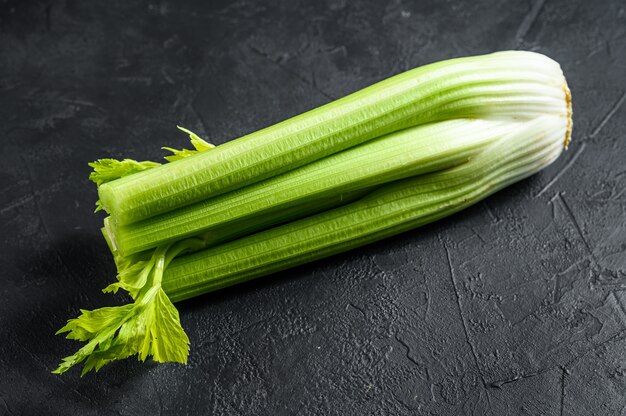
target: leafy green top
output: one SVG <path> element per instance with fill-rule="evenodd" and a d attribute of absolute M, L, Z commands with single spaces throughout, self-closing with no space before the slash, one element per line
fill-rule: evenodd
<path fill-rule="evenodd" d="M 209 143 L 204 140 L 189 130 L 179 126 L 177 126 L 178 129 L 184 132 L 189 134 L 190 141 L 195 150 L 183 149 L 179 150 L 168 147 L 164 147 L 161 149 L 167 150 L 173 153 L 173 155 L 165 156 L 165 159 L 170 162 L 176 161 L 200 152 L 206 151 L 215 147 L 215 145 Z"/>
<path fill-rule="evenodd" d="M 88 178 L 99 187 L 105 183 L 149 169 L 162 165 L 158 162 L 146 161 L 138 161 L 130 159 L 125 159 L 121 160 L 110 158 L 96 160 L 87 164 L 94 169 Z M 183 149 L 179 150 L 168 147 L 161 148 L 167 150 L 174 154 L 164 157 L 169 163 L 215 147 L 216 146 L 207 142 L 191 131 L 183 127 L 177 126 L 178 129 L 190 135 L 190 141 L 195 150 Z M 104 209 L 100 200 L 97 199 L 95 213 Z"/>
<path fill-rule="evenodd" d="M 73 366 L 85 361 L 81 376 L 93 369 L 97 371 L 104 365 L 112 361 L 129 357 L 136 354 L 139 360 L 144 361 L 149 354 L 157 362 L 175 362 L 186 363 L 188 354 L 189 340 L 180 324 L 178 312 L 161 287 L 161 282 L 165 259 L 165 251 L 161 248 L 156 250 L 150 261 L 136 263 L 126 269 L 121 270 L 118 275 L 119 281 L 106 288 L 104 292 L 116 292 L 118 288 L 122 288 L 130 293 L 136 302 L 126 305 L 101 308 L 93 311 L 81 310 L 82 314 L 78 318 L 70 320 L 57 334 L 68 332 L 67 339 L 89 342 L 73 355 L 66 357 L 53 373 L 59 374 L 63 373 Z"/>
<path fill-rule="evenodd" d="M 63 359 L 53 373 L 62 374 L 75 365 L 85 362 L 81 376 L 92 370 L 98 371 L 102 366 L 113 361 L 137 355 L 139 360 L 145 361 L 149 355 L 157 362 L 171 362 L 186 363 L 189 349 L 189 339 L 181 326 L 178 312 L 161 287 L 163 272 L 172 259 L 183 252 L 197 250 L 204 247 L 204 241 L 197 237 L 158 247 L 149 258 L 136 257 L 130 258 L 121 258 L 113 253 L 118 268 L 117 281 L 102 291 L 115 293 L 120 289 L 127 291 L 135 302 L 129 304 L 92 310 L 81 310 L 81 316 L 68 321 L 56 334 L 67 333 L 66 338 L 86 342 L 76 353 Z M 126 159 L 120 160 L 107 158 L 88 163 L 94 169 L 88 178 L 98 186 L 102 184 L 161 165 L 156 162 Z M 208 143 L 189 130 L 177 127 L 188 134 L 195 150 L 163 148 L 171 151 L 173 155 L 165 157 L 170 162 L 216 147 Z M 98 200 L 96 212 L 103 208 Z"/>
<path fill-rule="evenodd" d="M 148 261 L 119 262 L 118 282 L 111 284 L 102 291 L 115 293 L 119 288 L 127 291 L 134 300 L 132 304 L 110 307 L 104 307 L 93 311 L 83 310 L 78 318 L 72 319 L 56 333 L 68 333 L 66 338 L 88 342 L 74 354 L 65 358 L 53 373 L 61 374 L 84 361 L 81 376 L 92 370 L 98 371 L 102 366 L 113 361 L 137 355 L 139 360 L 144 361 L 150 355 L 156 362 L 171 362 L 186 363 L 189 349 L 189 340 L 180 323 L 178 312 L 161 287 L 163 272 L 174 257 L 186 251 L 194 251 L 204 247 L 204 240 L 193 238 L 157 248 Z"/>
<path fill-rule="evenodd" d="M 110 158 L 104 158 L 87 164 L 94 169 L 93 170 L 88 178 L 98 186 L 98 187 L 103 184 L 135 173 L 155 167 L 160 165 L 160 163 L 149 161 L 139 161 L 128 159 L 119 160 Z"/>

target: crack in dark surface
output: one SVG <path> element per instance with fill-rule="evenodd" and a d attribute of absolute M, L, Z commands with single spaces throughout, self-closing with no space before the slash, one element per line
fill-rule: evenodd
<path fill-rule="evenodd" d="M 487 202 L 488 201 L 483 201 L 481 204 L 485 207 L 486 211 L 489 216 L 491 220 L 494 224 L 499 222 L 500 220 L 494 213 L 491 208 Z"/>
<path fill-rule="evenodd" d="M 622 313 L 622 319 L 625 324 L 626 322 L 626 308 L 625 306 L 615 293 L 615 291 L 611 291 L 610 293 L 613 297 L 620 310 Z"/>
<path fill-rule="evenodd" d="M 398 343 L 399 343 L 405 348 L 406 352 L 406 358 L 417 367 L 421 368 L 422 366 L 419 362 L 410 355 L 410 346 L 405 342 L 397 335 L 393 335 Z"/>
<path fill-rule="evenodd" d="M 159 392 L 156 382 L 152 373 L 150 371 L 150 378 L 157 401 L 159 411 L 158 415 L 161 416 L 163 413 L 163 404 L 162 400 L 161 395 Z"/>
<path fill-rule="evenodd" d="M 510 378 L 493 381 L 488 384 L 489 386 L 497 389 L 501 389 L 505 385 L 517 382 L 523 380 L 533 378 L 547 373 L 553 371 L 559 367 L 551 367 L 546 369 L 531 373 L 525 374 L 518 374 Z"/>
<path fill-rule="evenodd" d="M 562 370 L 561 377 L 561 384 L 560 405 L 560 416 L 564 416 L 565 402 L 566 392 L 565 388 L 566 378 L 568 372 L 565 366 L 562 366 L 561 369 Z"/>
<path fill-rule="evenodd" d="M 559 197 L 571 222 L 575 228 L 576 231 L 584 245 L 588 254 L 592 259 L 597 266 L 598 262 L 593 251 L 588 242 L 571 208 L 565 199 L 562 193 L 559 193 Z"/>
<path fill-rule="evenodd" d="M 586 142 L 582 142 L 574 154 L 570 159 L 548 183 L 534 196 L 539 197 L 543 194 L 550 188 L 571 168 L 578 158 L 582 153 L 586 147 Z"/>
<path fill-rule="evenodd" d="M 326 98 L 330 100 L 334 100 L 336 99 L 321 89 L 313 82 L 307 79 L 301 75 L 287 68 L 279 62 L 273 59 L 266 53 L 256 47 L 252 45 L 248 45 L 249 49 L 254 52 L 259 56 L 263 58 L 297 79 L 301 82 L 309 87 Z"/>
<path fill-rule="evenodd" d="M 4 407 L 7 412 L 8 415 L 15 416 L 15 414 L 8 405 L 8 404 L 4 398 L 5 397 L 0 396 L 0 400 L 2 401 Z"/>
<path fill-rule="evenodd" d="M 35 209 L 36 215 L 51 247 L 56 254 L 57 259 L 69 275 L 74 276 L 76 281 L 81 281 L 78 278 L 67 264 L 57 247 L 53 243 L 52 236 L 44 219 L 37 197 L 38 193 L 34 186 L 34 178 L 27 160 L 21 154 L 20 156 L 21 160 L 27 173 L 28 179 L 28 185 L 30 190 L 30 194 L 34 197 L 32 199 Z"/>
<path fill-rule="evenodd" d="M 600 122 L 593 130 L 589 135 L 589 138 L 595 138 L 609 121 L 612 118 L 622 105 L 626 99 L 626 90 L 617 101 L 613 104 L 609 110 L 605 115 Z"/>
<path fill-rule="evenodd" d="M 519 26 L 512 43 L 512 49 L 519 47 L 527 34 L 539 16 L 545 4 L 546 0 L 536 0 L 524 18 Z"/>
<path fill-rule="evenodd" d="M 349 302 L 348 305 L 357 311 L 365 318 L 367 318 L 367 316 L 363 308 L 362 308 L 351 302 Z"/>
<path fill-rule="evenodd" d="M 586 356 L 590 353 L 606 345 L 615 341 L 621 341 L 626 340 L 626 330 L 622 330 L 609 338 L 598 344 L 593 345 L 582 353 L 574 357 L 569 361 L 564 364 L 563 367 L 568 368 L 572 366 L 572 365 Z"/>
<path fill-rule="evenodd" d="M 453 264 L 452 263 L 450 253 L 448 248 L 444 241 L 439 237 L 440 242 L 445 250 L 447 262 L 449 269 L 449 274 L 454 290 L 455 298 L 465 337 L 466 342 L 470 348 L 471 353 L 473 357 L 475 366 L 482 380 L 483 386 L 487 385 L 486 381 L 482 373 L 479 363 L 479 359 L 475 350 L 475 348 L 471 340 L 460 299 L 460 296 L 455 277 Z"/>

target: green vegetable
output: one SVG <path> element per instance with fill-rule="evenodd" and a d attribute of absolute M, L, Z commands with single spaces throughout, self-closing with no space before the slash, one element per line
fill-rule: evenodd
<path fill-rule="evenodd" d="M 103 206 L 116 224 L 128 224 L 219 195 L 291 170 L 340 151 L 401 129 L 434 121 L 456 118 L 491 117 L 527 118 L 556 111 L 562 100 L 562 73 L 557 63 L 539 54 L 527 52 L 510 51 L 475 57 L 454 59 L 420 67 L 383 81 L 336 101 L 283 122 L 224 144 L 208 152 L 201 152 L 185 159 L 140 172 L 100 186 L 99 195 Z"/>
<path fill-rule="evenodd" d="M 533 174 L 553 162 L 564 148 L 567 128 L 565 117 L 545 116 L 526 123 L 522 126 L 512 125 L 509 133 L 464 164 L 427 175 L 421 175 L 386 185 L 353 203 L 192 254 L 174 260 L 165 273 L 163 286 L 167 294 L 175 302 L 341 252 L 429 223 L 458 211 L 483 199 L 500 189 Z"/>
<path fill-rule="evenodd" d="M 107 222 L 107 231 L 112 243 L 121 256 L 125 256 L 188 237 L 202 234 L 205 241 L 213 243 L 226 240 L 292 219 L 302 217 L 350 201 L 353 196 L 363 196 L 359 191 L 368 190 L 385 183 L 454 166 L 464 162 L 510 131 L 514 123 L 500 120 L 451 120 L 411 128 L 387 135 L 269 179 L 195 204 L 128 225 L 117 225 Z"/>
<path fill-rule="evenodd" d="M 195 150 L 173 151 L 173 163 L 155 166 L 119 161 L 94 163 L 101 201 L 110 214 L 102 231 L 113 253 L 119 278 L 104 291 L 127 290 L 134 303 L 84 312 L 59 331 L 71 339 L 88 342 L 75 354 L 66 358 L 55 372 L 61 373 L 84 361 L 83 373 L 101 368 L 105 363 L 135 355 L 142 361 L 151 355 L 156 361 L 187 362 L 189 342 L 172 303 L 363 245 L 426 224 L 460 210 L 552 163 L 567 145 L 571 135 L 571 105 L 568 87 L 557 63 L 541 55 L 525 52 L 509 52 L 448 61 L 412 70 L 323 107 L 214 149 L 189 131 Z"/>

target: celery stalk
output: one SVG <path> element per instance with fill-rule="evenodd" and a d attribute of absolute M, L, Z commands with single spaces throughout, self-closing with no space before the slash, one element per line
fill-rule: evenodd
<path fill-rule="evenodd" d="M 128 224 L 219 195 L 291 170 L 345 149 L 398 130 L 434 121 L 453 118 L 492 117 L 511 117 L 527 119 L 543 114 L 549 114 L 560 108 L 562 101 L 562 74 L 558 64 L 545 56 L 531 52 L 509 51 L 482 56 L 454 59 L 420 67 L 388 79 L 326 105 L 272 126 L 192 156 L 107 183 L 99 188 L 100 201 L 115 223 Z"/>
<path fill-rule="evenodd" d="M 226 194 L 135 223 L 127 225 L 108 224 L 108 233 L 120 255 L 125 256 L 187 237 L 202 235 L 208 245 L 224 241 L 276 224 L 308 215 L 348 202 L 362 190 L 368 190 L 385 183 L 408 177 L 435 171 L 463 163 L 511 130 L 516 123 L 499 120 L 482 120 L 460 119 L 414 127 L 379 138 L 285 173 Z"/>
<path fill-rule="evenodd" d="M 356 202 L 221 245 L 191 254 L 174 260 L 164 274 L 164 291 L 175 302 L 271 273 L 358 247 L 431 222 L 456 212 L 483 199 L 500 189 L 533 174 L 553 162 L 564 148 L 567 126 L 566 117 L 546 116 L 529 122 L 521 128 L 511 128 L 510 133 L 465 164 L 438 172 L 407 179 L 384 186 Z"/>

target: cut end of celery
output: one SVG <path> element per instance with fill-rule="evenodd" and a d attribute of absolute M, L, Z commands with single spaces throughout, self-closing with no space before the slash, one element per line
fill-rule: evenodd
<path fill-rule="evenodd" d="M 98 198 L 99 196 L 98 204 L 101 210 L 103 210 L 108 213 L 112 212 L 114 209 L 113 205 L 116 200 L 114 195 L 109 185 L 105 183 L 98 187 Z"/>
<path fill-rule="evenodd" d="M 567 125 L 564 146 L 566 150 L 571 141 L 571 137 L 573 128 L 573 122 L 572 115 L 573 117 L 572 101 L 571 92 L 569 88 L 566 79 L 563 83 L 563 87 L 565 94 L 565 99 L 567 111 Z"/>
<path fill-rule="evenodd" d="M 111 252 L 115 255 L 118 252 L 115 236 L 111 229 L 111 222 L 110 224 L 111 218 L 107 216 L 104 220 L 104 225 L 101 229 L 102 234 Z"/>

